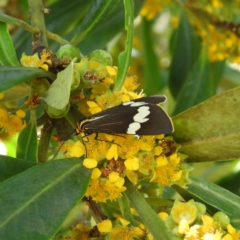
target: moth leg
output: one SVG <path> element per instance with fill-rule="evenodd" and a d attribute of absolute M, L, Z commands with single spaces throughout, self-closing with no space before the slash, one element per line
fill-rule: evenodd
<path fill-rule="evenodd" d="M 100 139 L 98 137 L 98 133 L 96 133 L 94 140 L 106 142 L 114 144 L 120 147 L 122 147 L 120 145 L 114 142 L 114 141 L 115 140 L 111 141 Z M 112 135 L 116 135 L 114 134 L 109 134 Z M 120 136 L 120 135 L 119 134 L 119 136 Z"/>

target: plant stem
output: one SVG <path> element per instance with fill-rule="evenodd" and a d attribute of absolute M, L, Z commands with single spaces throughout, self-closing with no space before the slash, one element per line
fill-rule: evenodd
<path fill-rule="evenodd" d="M 31 19 L 31 25 L 36 28 L 39 29 L 39 33 L 35 34 L 33 34 L 33 49 L 34 49 L 39 46 L 48 46 L 46 34 L 45 22 L 44 20 L 43 5 L 41 0 L 28 0 L 29 8 Z"/>

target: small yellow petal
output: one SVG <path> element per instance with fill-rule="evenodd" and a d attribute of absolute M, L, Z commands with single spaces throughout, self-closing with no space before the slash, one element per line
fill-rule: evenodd
<path fill-rule="evenodd" d="M 159 215 L 158 216 L 164 221 L 167 219 L 168 215 L 166 212 L 161 212 L 157 214 Z"/>
<path fill-rule="evenodd" d="M 109 74 L 109 75 L 113 76 L 117 75 L 117 73 L 116 69 L 110 66 L 106 66 L 106 69 Z"/>
<path fill-rule="evenodd" d="M 165 166 L 169 163 L 168 162 L 167 158 L 163 155 L 160 156 L 156 158 L 156 162 L 158 167 Z"/>
<path fill-rule="evenodd" d="M 151 151 L 152 148 L 151 147 L 148 143 L 143 142 L 142 144 L 141 142 L 141 147 L 140 145 L 141 150 L 146 151 Z"/>
<path fill-rule="evenodd" d="M 162 147 L 158 146 L 156 147 L 155 147 L 154 151 L 155 155 L 159 156 L 162 152 L 162 150 L 163 152 Z"/>
<path fill-rule="evenodd" d="M 18 117 L 24 118 L 26 115 L 26 113 L 22 110 L 21 109 L 17 111 L 16 114 Z"/>
<path fill-rule="evenodd" d="M 0 99 L 3 99 L 4 97 L 4 93 L 0 93 Z"/>
<path fill-rule="evenodd" d="M 87 168 L 91 169 L 96 167 L 98 163 L 96 159 L 89 158 L 85 158 L 83 162 L 83 165 Z"/>
<path fill-rule="evenodd" d="M 108 220 L 103 220 L 103 221 L 97 224 L 97 227 L 100 232 L 111 232 L 112 230 L 112 225 L 111 221 L 107 219 Z"/>
<path fill-rule="evenodd" d="M 132 158 L 127 158 L 129 159 L 125 160 L 124 164 L 127 169 L 130 170 L 135 171 L 133 170 L 138 170 L 139 168 L 139 159 L 135 157 L 130 157 Z"/>
<path fill-rule="evenodd" d="M 94 168 L 92 172 L 91 179 L 95 179 L 94 180 L 99 178 L 100 177 L 102 173 L 101 172 L 98 168 Z"/>
<path fill-rule="evenodd" d="M 116 161 L 118 159 L 118 155 L 117 146 L 116 144 L 112 144 L 108 151 L 107 151 L 106 155 L 106 159 L 109 160 L 113 159 L 113 157 Z"/>
<path fill-rule="evenodd" d="M 118 219 L 124 227 L 125 227 L 131 223 L 125 219 L 120 217 L 119 219 L 118 217 Z"/>
<path fill-rule="evenodd" d="M 71 149 L 70 152 L 70 156 L 75 157 L 80 157 L 84 155 L 85 154 L 85 150 L 84 146 L 81 141 L 77 141 Z"/>
<path fill-rule="evenodd" d="M 87 101 L 87 104 L 90 108 L 99 107 L 99 106 L 96 102 L 92 101 Z"/>
<path fill-rule="evenodd" d="M 121 177 L 117 178 L 119 179 L 113 184 L 117 187 L 120 188 L 122 188 L 123 184 L 124 186 L 125 180 L 125 179 Z"/>
<path fill-rule="evenodd" d="M 231 234 L 235 234 L 236 233 L 236 229 L 230 224 L 228 224 L 227 227 L 228 232 Z"/>
<path fill-rule="evenodd" d="M 117 172 L 113 172 L 109 174 L 109 182 L 113 182 L 112 183 L 117 181 L 119 178 L 119 173 Z"/>

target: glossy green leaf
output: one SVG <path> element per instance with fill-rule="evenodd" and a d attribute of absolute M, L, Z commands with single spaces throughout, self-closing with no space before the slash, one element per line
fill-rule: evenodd
<path fill-rule="evenodd" d="M 86 55 L 97 49 L 100 49 L 105 47 L 108 42 L 124 29 L 124 16 L 125 12 L 122 3 L 115 11 L 115 12 L 111 14 L 105 22 L 103 23 L 96 29 L 87 36 L 85 38 L 78 46 L 79 46 L 81 51 Z M 144 2 L 143 0 L 135 0 L 134 3 L 134 16 L 137 16 L 138 12 L 141 8 Z"/>
<path fill-rule="evenodd" d="M 31 90 L 31 86 L 29 84 L 23 83 L 5 91 L 4 94 L 4 98 L 0 99 L 0 102 L 7 102 L 14 101 L 27 96 L 29 95 Z M 0 70 L 1 72 L 1 68 Z"/>
<path fill-rule="evenodd" d="M 38 142 L 37 135 L 37 127 L 35 123 L 32 123 L 30 120 L 30 122 L 20 133 L 18 139 L 17 146 L 17 150 L 16 157 L 20 159 L 37 163 L 38 161 L 37 157 L 37 153 L 38 145 L 37 147 Z"/>
<path fill-rule="evenodd" d="M 127 187 L 126 194 L 130 201 L 134 209 L 138 212 L 139 216 L 145 225 L 152 234 L 155 240 L 156 239 L 161 239 L 168 240 L 172 239 L 171 233 L 169 231 L 166 227 L 165 223 L 160 219 L 156 213 L 150 206 L 143 197 L 138 191 L 132 184 L 128 179 L 125 186 Z"/>
<path fill-rule="evenodd" d="M 64 109 L 67 105 L 69 101 L 70 97 L 71 83 L 72 85 L 73 77 L 73 65 L 75 61 L 74 59 L 63 71 L 62 71 L 57 75 L 57 79 L 52 83 L 45 96 L 41 97 L 47 104 L 53 108 L 58 109 Z"/>
<path fill-rule="evenodd" d="M 0 184 L 0 203 L 2 207 L 0 210 L 0 235 L 2 239 L 9 239 L 13 240 L 17 239 L 32 240 L 42 240 L 51 239 L 57 231 L 68 213 L 84 195 L 86 191 L 89 182 L 91 171 L 82 166 L 80 159 L 72 158 L 53 161 L 38 165 L 27 170 L 5 181 Z"/>
<path fill-rule="evenodd" d="M 55 76 L 53 73 L 45 71 L 45 70 L 27 67 L 20 67 L 6 66 L 4 67 L 0 67 L 0 92 L 3 92 L 15 86 L 20 84 L 38 77 L 47 77 L 54 80 Z"/>
<path fill-rule="evenodd" d="M 9 34 L 8 30 L 7 25 L 6 23 L 0 22 L 0 54 L 0 63 L 1 65 L 12 66 L 18 66 L 19 64 L 14 48 L 11 37 Z"/>
<path fill-rule="evenodd" d="M 49 6 L 45 6 L 51 8 L 51 14 L 45 15 L 46 29 L 61 36 L 62 37 L 66 37 L 66 35 L 73 31 L 74 32 L 76 31 L 75 26 L 77 26 L 82 19 L 87 10 L 91 3 L 91 1 L 82 0 L 74 1 L 70 1 L 67 5 L 65 0 L 58 0 Z M 32 37 L 30 33 L 20 28 L 13 36 L 14 45 L 16 49 L 17 53 L 20 58 L 23 52 L 30 54 L 32 53 L 32 47 L 31 45 Z M 58 49 L 60 46 L 60 44 L 49 40 L 49 46 L 53 51 Z"/>
<path fill-rule="evenodd" d="M 7 156 L 0 155 L 0 182 L 1 182 L 7 179 L 32 167 L 36 165 L 34 163 L 11 157 Z"/>
<path fill-rule="evenodd" d="M 137 227 L 138 225 L 138 224 L 134 218 L 131 211 L 131 207 L 128 199 L 125 193 L 123 193 L 122 197 L 118 199 L 119 207 L 121 212 L 121 216 L 126 220 L 130 222 L 131 224 L 132 225 Z"/>
<path fill-rule="evenodd" d="M 200 51 L 201 46 L 200 41 L 196 35 L 193 28 L 190 24 L 187 17 L 187 13 L 183 9 L 182 11 L 178 28 L 174 33 L 171 45 L 172 63 L 171 63 L 169 79 L 169 87 L 174 97 L 176 98 L 184 83 L 187 77 L 189 72 L 198 58 Z"/>
<path fill-rule="evenodd" d="M 153 21 L 146 20 L 144 17 L 141 24 L 142 28 L 141 40 L 142 38 L 143 58 L 143 62 L 144 60 L 143 67 L 144 81 L 143 86 L 144 92 L 148 95 L 158 94 L 163 87 L 164 83 L 161 77 L 161 70 L 159 65 L 158 60 L 153 44 L 154 43 L 152 35 L 152 25 Z"/>
<path fill-rule="evenodd" d="M 232 193 L 227 190 L 216 185 L 210 182 L 205 181 L 201 179 L 191 177 L 191 179 L 192 183 L 188 185 L 187 191 L 198 198 L 217 209 L 225 213 L 229 216 L 231 220 L 231 224 L 233 224 L 236 228 L 240 229 L 240 197 Z"/>
<path fill-rule="evenodd" d="M 125 50 L 119 54 L 118 61 L 118 71 L 114 88 L 115 91 L 120 91 L 124 82 L 129 68 L 131 56 L 133 39 L 134 31 L 134 9 L 133 0 L 124 0 L 125 14 L 125 28 L 127 32 L 127 35 L 125 43 Z"/>
<path fill-rule="evenodd" d="M 74 37 L 71 41 L 71 44 L 75 45 L 82 41 L 88 33 L 94 30 L 102 21 L 108 17 L 109 13 L 113 12 L 120 3 L 122 1 L 116 0 L 94 0 L 91 5 L 76 33 Z"/>
<path fill-rule="evenodd" d="M 240 109 L 239 107 L 240 103 L 240 87 L 239 87 L 215 96 L 194 107 L 193 107 L 182 113 L 172 118 L 175 130 L 173 134 L 175 141 L 181 144 L 180 151 L 188 155 L 188 161 L 191 162 L 218 161 L 216 160 L 228 160 L 235 159 L 240 157 L 240 127 L 239 123 Z"/>
<path fill-rule="evenodd" d="M 209 98 L 215 94 L 216 90 L 216 86 L 214 81 L 211 77 L 211 73 L 210 64 L 207 53 L 203 50 L 202 53 L 199 57 L 199 58 L 196 62 L 193 67 L 189 72 L 187 77 L 182 86 L 180 91 L 179 91 L 176 99 L 176 103 L 173 115 L 175 115 L 201 102 Z"/>

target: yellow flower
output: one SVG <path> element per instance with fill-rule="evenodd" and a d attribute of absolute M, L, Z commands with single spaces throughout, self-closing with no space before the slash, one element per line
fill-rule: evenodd
<path fill-rule="evenodd" d="M 139 87 L 139 83 L 137 81 L 137 77 L 135 76 L 131 76 L 133 77 L 127 77 L 124 82 L 124 86 L 123 84 L 124 87 L 127 91 L 131 91 L 135 90 Z M 128 99 L 127 101 L 129 101 Z"/>
<path fill-rule="evenodd" d="M 184 219 L 190 224 L 194 222 L 197 216 L 197 208 L 195 205 L 194 200 L 191 200 L 185 203 L 180 201 L 176 200 L 172 209 L 171 214 L 172 217 L 175 222 L 178 223 L 183 219 Z"/>
<path fill-rule="evenodd" d="M 126 190 L 127 189 L 123 186 L 119 188 L 115 185 L 119 182 L 112 183 L 106 179 L 97 178 L 99 179 L 91 179 L 90 183 L 87 190 L 86 195 L 87 197 L 91 196 L 94 201 L 101 202 L 105 202 L 108 200 L 114 200 L 122 196 L 121 193 L 122 192 Z M 101 191 L 98 190 L 101 189 Z"/>
<path fill-rule="evenodd" d="M 74 235 L 74 239 L 78 239 L 85 240 L 89 239 L 90 231 L 91 231 L 91 227 L 87 225 L 83 224 L 77 224 L 73 229 Z M 68 239 L 67 236 L 66 239 Z M 70 237 L 69 239 L 71 239 Z"/>
<path fill-rule="evenodd" d="M 47 63 L 46 65 L 45 62 L 40 59 L 39 60 L 38 53 L 35 53 L 35 54 L 31 56 L 27 56 L 24 52 L 21 59 L 20 60 L 20 61 L 22 65 L 23 66 L 37 68 L 41 68 L 45 70 L 46 71 L 48 71 L 49 67 Z"/>
<path fill-rule="evenodd" d="M 131 240 L 138 239 L 144 236 L 144 231 L 137 227 L 132 227 L 116 226 L 112 231 L 110 235 L 110 239 L 113 240 L 120 240 L 118 239 L 125 240 Z"/>
<path fill-rule="evenodd" d="M 111 232 L 112 230 L 112 223 L 111 221 L 107 219 L 108 220 L 103 220 L 103 221 L 97 224 L 98 230 L 101 232 L 108 233 L 106 232 Z"/>
<path fill-rule="evenodd" d="M 147 20 L 149 20 L 153 19 L 156 15 L 158 13 L 161 11 L 162 11 L 162 7 L 160 5 L 160 1 L 158 0 L 145 0 L 145 3 L 140 12 L 140 15 L 147 18 Z"/>
<path fill-rule="evenodd" d="M 4 93 L 0 93 L 0 99 L 3 99 L 4 97 Z"/>
<path fill-rule="evenodd" d="M 102 110 L 96 102 L 92 101 L 87 101 L 87 105 L 89 106 L 89 111 L 92 115 L 93 114 L 103 111 Z"/>
<path fill-rule="evenodd" d="M 11 136 L 18 132 L 20 132 L 26 125 L 26 121 L 23 121 L 22 118 L 26 115 L 24 111 L 20 110 L 19 109 L 16 113 L 16 115 L 10 114 L 9 115 L 6 109 L 1 109 L 0 107 L 0 128 L 4 128 L 5 131 Z"/>

